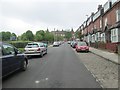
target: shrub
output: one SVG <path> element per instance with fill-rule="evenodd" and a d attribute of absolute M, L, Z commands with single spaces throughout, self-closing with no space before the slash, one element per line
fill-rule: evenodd
<path fill-rule="evenodd" d="M 9 43 L 16 47 L 17 48 L 25 48 L 26 45 L 32 41 L 10 41 L 7 43 Z"/>

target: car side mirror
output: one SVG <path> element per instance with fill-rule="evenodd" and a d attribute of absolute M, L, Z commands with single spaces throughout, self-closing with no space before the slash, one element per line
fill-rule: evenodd
<path fill-rule="evenodd" d="M 15 53 L 16 55 L 21 53 L 22 52 L 17 49 L 15 49 Z"/>

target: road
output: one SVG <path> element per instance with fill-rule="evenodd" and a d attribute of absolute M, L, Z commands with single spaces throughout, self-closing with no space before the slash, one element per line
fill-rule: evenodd
<path fill-rule="evenodd" d="M 48 54 L 46 55 L 42 58 L 38 57 L 34 57 L 29 60 L 29 66 L 27 70 L 23 72 L 19 71 L 15 73 L 14 73 L 5 79 L 3 81 L 3 88 L 101 88 L 99 84 L 98 83 L 88 70 L 86 68 L 82 62 L 79 58 L 75 53 L 73 49 L 68 45 L 66 44 L 64 44 L 58 47 L 52 47 L 48 48 Z"/>

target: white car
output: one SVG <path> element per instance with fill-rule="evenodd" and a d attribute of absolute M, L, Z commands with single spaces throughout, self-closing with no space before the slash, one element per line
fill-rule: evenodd
<path fill-rule="evenodd" d="M 53 45 L 53 47 L 58 47 L 59 46 L 59 42 L 54 42 Z"/>
<path fill-rule="evenodd" d="M 41 57 L 45 54 L 47 54 L 47 47 L 43 44 L 45 43 L 37 42 L 31 42 L 33 43 L 28 43 L 25 48 L 25 52 L 24 52 L 26 56 L 40 55 Z"/>

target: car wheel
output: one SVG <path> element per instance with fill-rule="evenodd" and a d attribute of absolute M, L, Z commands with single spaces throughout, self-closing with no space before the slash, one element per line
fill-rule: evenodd
<path fill-rule="evenodd" d="M 32 56 L 27 56 L 28 59 L 32 58 L 30 57 Z"/>
<path fill-rule="evenodd" d="M 46 53 L 47 55 L 47 51 L 46 49 Z"/>
<path fill-rule="evenodd" d="M 78 50 L 75 51 L 78 52 Z"/>
<path fill-rule="evenodd" d="M 25 71 L 27 68 L 27 63 L 24 59 L 24 61 L 22 65 L 22 71 Z"/>

